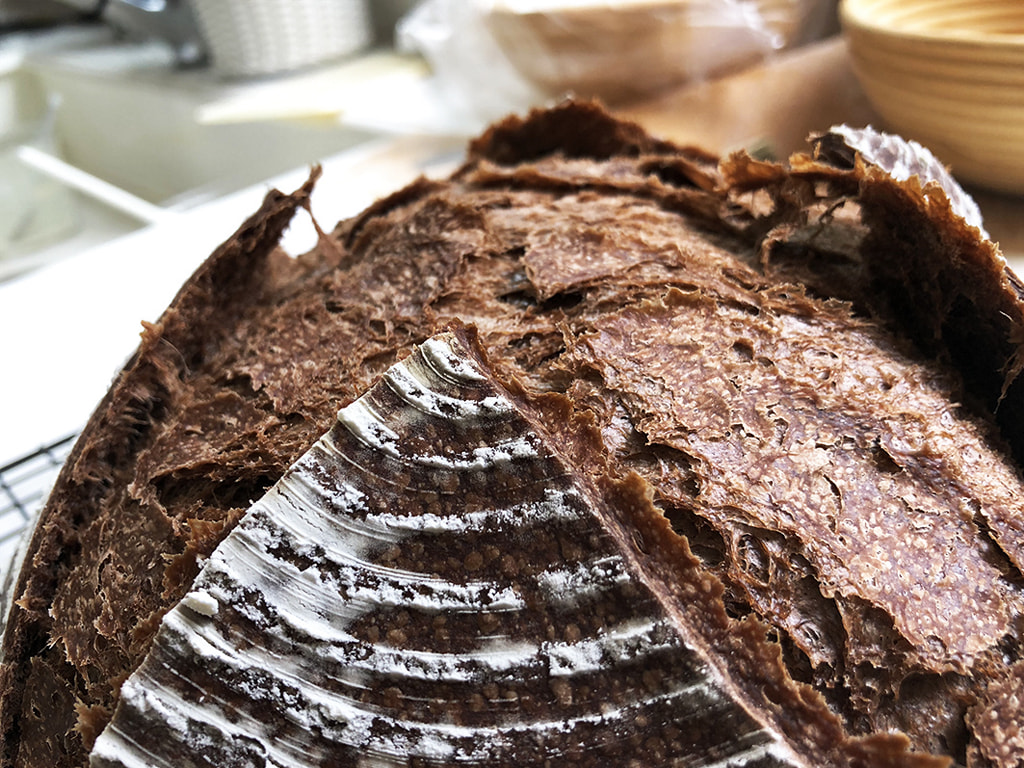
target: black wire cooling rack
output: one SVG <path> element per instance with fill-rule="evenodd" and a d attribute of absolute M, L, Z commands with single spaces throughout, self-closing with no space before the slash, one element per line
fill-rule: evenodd
<path fill-rule="evenodd" d="M 12 461 L 0 467 L 0 572 L 7 568 L 13 557 L 22 533 L 35 519 L 56 479 L 58 473 L 72 447 L 76 434 L 71 434 Z"/>

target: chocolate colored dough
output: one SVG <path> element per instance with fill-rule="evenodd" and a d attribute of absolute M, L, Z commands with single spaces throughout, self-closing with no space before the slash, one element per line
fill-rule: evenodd
<path fill-rule="evenodd" d="M 222 765 L 352 765 L 523 766 L 690 765 L 800 768 L 807 765 L 938 766 L 940 759 L 908 754 L 905 736 L 849 737 L 823 700 L 792 680 L 759 621 L 729 618 L 719 581 L 705 570 L 651 502 L 649 485 L 635 474 L 612 481 L 596 424 L 559 394 L 534 397 L 498 380 L 469 330 L 454 323 L 395 364 L 360 398 L 339 411 L 337 421 L 247 513 L 206 562 L 187 595 L 166 615 L 144 662 L 123 685 L 113 719 L 97 740 L 90 757 L 92 768 L 218 768 Z"/>
<path fill-rule="evenodd" d="M 644 481 L 655 508 L 685 539 L 734 619 L 758 618 L 794 681 L 808 684 L 855 737 L 902 731 L 915 751 L 948 757 L 907 756 L 905 765 L 1017 766 L 1024 757 L 1021 635 L 1024 630 L 1024 525 L 1020 513 L 1024 428 L 1022 287 L 992 243 L 954 213 L 939 185 L 897 180 L 859 156 L 822 141 L 784 165 L 673 147 L 589 104 L 570 103 L 499 123 L 470 145 L 466 163 L 445 181 L 420 180 L 337 226 L 311 252 L 292 259 L 276 243 L 296 210 L 307 207 L 316 176 L 291 196 L 272 191 L 260 211 L 210 257 L 153 326 L 83 432 L 32 537 L 4 637 L 0 685 L 1 766 L 81 766 L 117 703 L 119 686 L 144 660 L 161 618 L 188 590 L 201 564 L 248 508 L 391 365 L 453 321 L 473 326 L 494 373 L 531 394 L 563 394 L 572 418 L 592 421 L 606 453 L 602 472 Z M 598 465 L 581 454 L 577 472 Z"/>

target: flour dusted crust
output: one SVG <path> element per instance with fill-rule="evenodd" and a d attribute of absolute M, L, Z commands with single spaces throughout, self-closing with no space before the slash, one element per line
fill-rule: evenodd
<path fill-rule="evenodd" d="M 298 766 L 324 763 L 540 766 L 561 759 L 580 766 L 689 759 L 708 765 L 798 766 L 830 762 L 842 739 L 837 720 L 820 705 L 800 705 L 798 691 L 787 687 L 775 657 L 747 690 L 737 691 L 723 671 L 725 653 L 756 656 L 766 643 L 731 648 L 719 637 L 731 628 L 720 598 L 686 548 L 677 546 L 666 574 L 650 564 L 663 536 L 641 481 L 597 482 L 559 459 L 567 442 L 600 443 L 588 424 L 565 419 L 566 403 L 532 404 L 496 381 L 466 331 L 435 335 L 389 371 L 365 394 L 339 412 L 337 422 L 245 516 L 208 560 L 188 595 L 167 615 L 146 660 L 123 687 L 113 722 L 95 742 L 93 766 L 259 763 Z M 799 717 L 779 719 L 765 706 L 772 688 L 801 710 Z"/>
<path fill-rule="evenodd" d="M 895 179 L 854 152 L 838 153 L 827 142 L 783 165 L 677 149 L 588 105 L 568 104 L 497 125 L 472 145 L 467 163 L 446 181 L 420 180 L 339 226 L 311 253 L 292 259 L 275 249 L 280 233 L 311 193 L 312 182 L 291 196 L 276 193 L 192 279 L 143 342 L 82 435 L 34 536 L 6 634 L 1 678 L 2 765 L 82 765 L 114 711 L 122 684 L 147 656 L 163 616 L 188 594 L 200 567 L 246 512 L 332 424 L 397 362 L 454 323 L 475 327 L 486 379 L 527 399 L 557 397 L 565 424 L 587 424 L 592 441 L 556 436 L 549 451 L 585 487 L 604 489 L 590 498 L 594 509 L 615 508 L 624 481 L 646 502 L 665 543 L 642 555 L 670 569 L 692 551 L 692 565 L 721 597 L 724 645 L 737 644 L 721 674 L 753 717 L 807 728 L 827 706 L 840 743 L 861 751 L 818 755 L 804 742 L 784 737 L 807 764 L 944 765 L 943 754 L 969 766 L 1014 766 L 1019 759 L 1022 587 L 1021 458 L 1024 454 L 1020 286 L 993 245 L 952 211 L 939 185 Z M 751 704 L 760 674 L 742 655 L 779 662 L 781 700 Z M 213 612 L 213 603 L 194 594 L 174 611 Z"/>

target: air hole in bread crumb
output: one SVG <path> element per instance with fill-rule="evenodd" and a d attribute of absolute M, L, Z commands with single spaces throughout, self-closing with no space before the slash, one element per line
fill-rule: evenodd
<path fill-rule="evenodd" d="M 526 309 L 537 305 L 536 297 L 530 291 L 522 290 L 518 290 L 497 296 L 498 300 L 517 308 Z"/>
<path fill-rule="evenodd" d="M 678 188 L 697 188 L 698 186 L 692 177 L 694 169 L 688 165 L 678 162 L 667 162 L 661 160 L 644 163 L 639 170 L 644 173 L 653 175 L 666 185 Z"/>
<path fill-rule="evenodd" d="M 732 350 L 740 360 L 747 362 L 751 361 L 754 357 L 754 351 L 753 347 L 749 342 L 743 341 L 735 341 L 732 346 Z"/>
<path fill-rule="evenodd" d="M 877 469 L 882 472 L 890 474 L 897 474 L 904 470 L 897 462 L 885 449 L 880 443 L 876 442 L 872 447 L 872 458 Z"/>
<path fill-rule="evenodd" d="M 540 306 L 545 311 L 550 311 L 558 309 L 569 309 L 581 303 L 583 299 L 583 294 L 574 292 L 572 293 L 560 293 L 542 302 Z"/>
<path fill-rule="evenodd" d="M 726 546 L 721 534 L 693 512 L 676 506 L 668 506 L 663 508 L 663 513 L 674 531 L 687 539 L 691 551 L 707 568 L 718 568 L 724 563 Z"/>

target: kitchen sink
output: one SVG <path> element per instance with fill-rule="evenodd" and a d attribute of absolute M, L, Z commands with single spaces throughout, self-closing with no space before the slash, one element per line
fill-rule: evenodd
<path fill-rule="evenodd" d="M 37 57 L 30 65 L 47 93 L 56 101 L 54 132 L 63 158 L 72 165 L 151 202 L 171 206 L 190 196 L 216 197 L 304 164 L 311 163 L 368 140 L 372 134 L 340 125 L 335 115 L 213 122 L 202 120 L 202 108 L 254 85 L 225 83 L 206 69 L 178 69 L 170 49 L 156 42 L 94 46 Z M 302 80 L 302 75 L 275 82 L 283 89 Z M 269 83 L 254 84 L 266 88 Z"/>
<path fill-rule="evenodd" d="M 381 137 L 380 130 L 349 125 L 342 117 L 351 108 L 363 109 L 398 84 L 422 81 L 426 73 L 423 63 L 382 49 L 312 70 L 260 80 L 226 81 L 206 68 L 181 68 L 169 46 L 157 41 L 124 41 L 104 27 L 86 27 L 51 33 L 33 33 L 0 42 L 0 280 L 156 222 L 164 212 L 181 212 L 294 169 L 310 165 Z"/>

